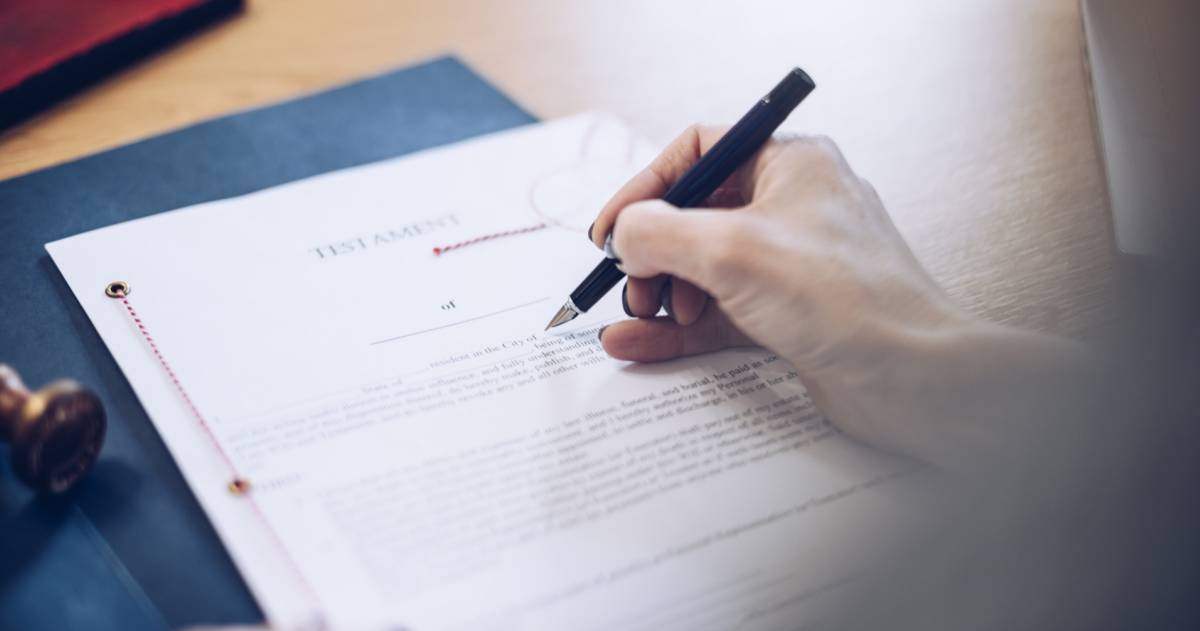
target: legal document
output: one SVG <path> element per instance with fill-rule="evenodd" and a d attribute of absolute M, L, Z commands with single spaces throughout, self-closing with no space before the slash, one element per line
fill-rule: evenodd
<path fill-rule="evenodd" d="M 96 230 L 46 245 L 54 261 L 129 381 L 273 626 L 298 629 L 768 629 L 792 627 L 808 606 L 853 575 L 855 545 L 835 545 L 902 510 L 896 491 L 911 466 L 853 442 L 836 431 L 813 405 L 792 365 L 763 349 L 740 349 L 653 365 L 636 365 L 607 358 L 596 341 L 599 327 L 623 318 L 617 291 L 567 327 L 543 333 L 544 322 L 601 255 L 584 236 L 601 203 L 655 154 L 649 145 L 612 117 L 589 114 L 503 133 Z M 128 283 L 128 292 L 104 293 L 113 281 Z"/>

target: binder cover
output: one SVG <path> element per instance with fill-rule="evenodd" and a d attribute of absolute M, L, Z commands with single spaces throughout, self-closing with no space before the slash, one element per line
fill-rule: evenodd
<path fill-rule="evenodd" d="M 108 439 L 94 471 L 66 498 L 39 501 L 13 481 L 5 449 L 0 453 L 0 628 L 102 628 L 141 629 L 185 626 L 200 623 L 250 623 L 263 617 L 128 385 L 42 247 L 47 242 L 92 229 L 188 205 L 233 196 L 333 170 L 359 165 L 533 122 L 534 118 L 451 56 L 284 103 L 213 120 L 0 183 L 0 221 L 6 238 L 0 254 L 5 286 L 0 292 L 0 360 L 12 364 L 34 389 L 58 377 L 71 377 L 97 390 L 109 414 Z"/>

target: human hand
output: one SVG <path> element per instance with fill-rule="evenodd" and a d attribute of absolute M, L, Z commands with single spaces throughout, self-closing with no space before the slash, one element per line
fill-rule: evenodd
<path fill-rule="evenodd" d="M 612 231 L 614 247 L 629 277 L 625 291 L 626 311 L 637 319 L 612 325 L 601 333 L 602 346 L 615 358 L 652 362 L 743 345 L 762 345 L 793 363 L 819 406 L 843 429 L 873 442 L 909 452 L 924 451 L 907 436 L 893 432 L 881 411 L 863 409 L 864 392 L 895 391 L 921 342 L 977 328 L 983 324 L 956 306 L 922 267 L 894 225 L 874 189 L 853 172 L 836 146 L 825 138 L 787 137 L 774 139 L 720 188 L 704 209 L 681 212 L 657 198 L 724 134 L 724 128 L 692 127 L 669 146 L 647 168 L 629 181 L 602 209 L 589 235 L 598 248 Z M 664 306 L 668 315 L 655 317 Z"/>
<path fill-rule="evenodd" d="M 636 176 L 603 208 L 590 234 L 599 248 L 619 216 L 613 243 L 629 276 L 625 301 L 632 315 L 648 319 L 665 306 L 668 318 L 637 320 L 609 328 L 604 335 L 605 349 L 616 356 L 639 361 L 654 361 L 752 343 L 768 347 L 811 371 L 832 367 L 841 371 L 877 354 L 879 338 L 895 331 L 935 327 L 964 316 L 919 264 L 891 221 L 873 188 L 853 173 L 832 141 L 820 138 L 789 137 L 773 140 L 714 195 L 709 206 L 725 206 L 737 212 L 705 210 L 682 213 L 657 198 L 722 136 L 725 129 L 694 126 L 669 146 L 646 170 Z"/>

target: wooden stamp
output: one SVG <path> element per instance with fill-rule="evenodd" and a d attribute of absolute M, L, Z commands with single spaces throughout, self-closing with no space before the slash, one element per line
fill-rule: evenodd
<path fill-rule="evenodd" d="M 93 392 L 70 380 L 56 381 L 33 393 L 29 392 L 14 369 L 0 363 L 0 442 L 9 442 L 12 466 L 19 480 L 40 492 L 61 493 L 75 485 L 92 467 L 102 446 L 106 427 L 106 415 L 100 400 Z"/>

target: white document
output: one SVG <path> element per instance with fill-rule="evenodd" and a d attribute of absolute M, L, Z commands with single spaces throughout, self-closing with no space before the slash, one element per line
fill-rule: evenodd
<path fill-rule="evenodd" d="M 280 628 L 541 629 L 772 628 L 795 621 L 807 602 L 845 579 L 849 533 L 901 504 L 891 490 L 905 466 L 842 437 L 814 409 L 791 366 L 763 350 L 746 349 L 654 365 L 634 365 L 609 359 L 595 341 L 599 326 L 623 318 L 618 291 L 561 331 L 542 332 L 545 323 L 601 255 L 583 235 L 602 202 L 653 155 L 653 150 L 613 118 L 585 114 L 113 226 L 48 244 L 47 249 L 138 395 L 271 622 Z M 141 330 L 122 301 L 105 296 L 106 284 L 126 280 Z M 433 248 L 542 224 L 545 228 L 482 241 L 435 256 Z M 229 491 L 234 475 L 250 483 L 248 494 Z"/>

